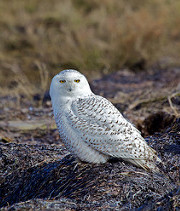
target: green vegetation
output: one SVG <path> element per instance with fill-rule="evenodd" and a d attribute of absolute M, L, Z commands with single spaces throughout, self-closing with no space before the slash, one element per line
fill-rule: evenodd
<path fill-rule="evenodd" d="M 68 68 L 75 68 L 86 74 L 91 76 L 103 72 L 115 71 L 123 67 L 133 68 L 139 65 L 146 67 L 157 62 L 174 65 L 179 65 L 180 45 L 180 0 L 127 0 L 85 0 L 33 0 L 29 1 L 21 0 L 0 1 L 0 69 L 1 73 L 0 81 L 1 87 L 13 87 L 13 92 L 17 93 L 21 92 L 26 95 L 33 93 L 32 83 L 41 90 L 47 89 L 51 76 L 63 69 Z M 26 91 L 22 89 L 22 87 L 26 88 Z"/>

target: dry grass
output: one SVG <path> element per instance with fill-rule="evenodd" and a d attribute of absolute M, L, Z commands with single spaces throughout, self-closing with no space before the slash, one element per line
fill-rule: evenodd
<path fill-rule="evenodd" d="M 100 0 L 89 0 L 85 1 L 81 0 L 46 0 L 16 1 L 6 0 L 0 2 L 0 66 L 1 76 L 0 81 L 1 87 L 11 87 L 14 82 L 18 82 L 15 87 L 8 89 L 14 93 L 32 96 L 38 88 L 40 93 L 46 89 L 49 85 L 51 76 L 65 68 L 76 68 L 91 76 L 96 74 L 96 72 L 106 72 L 115 71 L 123 67 L 133 68 L 139 64 L 145 67 L 152 64 L 157 61 L 164 64 L 171 63 L 175 65 L 179 64 L 180 44 L 180 4 L 179 0 L 167 1 L 169 0 L 149 0 L 145 1 L 141 0 Z"/>

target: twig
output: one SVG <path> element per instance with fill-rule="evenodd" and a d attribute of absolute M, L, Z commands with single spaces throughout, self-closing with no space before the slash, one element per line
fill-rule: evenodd
<path fill-rule="evenodd" d="M 151 99 L 144 99 L 135 101 L 134 103 L 129 106 L 129 109 L 132 110 L 135 108 L 144 104 L 144 105 L 155 102 L 160 101 L 162 101 L 166 99 L 166 96 L 162 96 L 160 97 L 159 97 Z"/>
<path fill-rule="evenodd" d="M 177 97 L 175 96 L 180 96 L 180 93 L 179 92 L 175 92 L 177 93 L 174 93 L 170 96 L 168 96 L 168 100 L 170 107 L 173 111 L 176 117 L 179 117 L 180 116 L 180 112 L 179 114 L 175 106 L 173 105 L 172 98 Z"/>

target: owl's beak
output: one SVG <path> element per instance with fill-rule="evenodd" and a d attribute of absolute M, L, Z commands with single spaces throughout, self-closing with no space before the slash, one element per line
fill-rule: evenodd
<path fill-rule="evenodd" d="M 70 93 L 73 89 L 74 84 L 71 82 L 69 82 L 67 89 Z"/>

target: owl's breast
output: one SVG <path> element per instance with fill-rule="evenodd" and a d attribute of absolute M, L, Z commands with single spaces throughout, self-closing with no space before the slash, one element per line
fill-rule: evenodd
<path fill-rule="evenodd" d="M 63 113 L 58 113 L 57 115 L 56 113 L 55 119 L 57 127 L 58 128 L 60 137 L 63 143 L 65 144 L 66 148 L 74 154 L 74 147 L 73 147 L 76 141 L 75 137 L 74 136 L 73 132 L 70 125 L 69 126 L 68 120 L 66 116 L 67 115 L 61 114 Z M 73 136 L 74 138 L 72 138 Z"/>
<path fill-rule="evenodd" d="M 65 115 L 62 113 L 57 113 L 55 116 L 55 121 L 60 134 L 60 137 L 64 139 L 63 137 L 65 137 L 65 135 L 68 131 L 69 133 L 70 128 L 68 123 L 66 115 Z"/>

